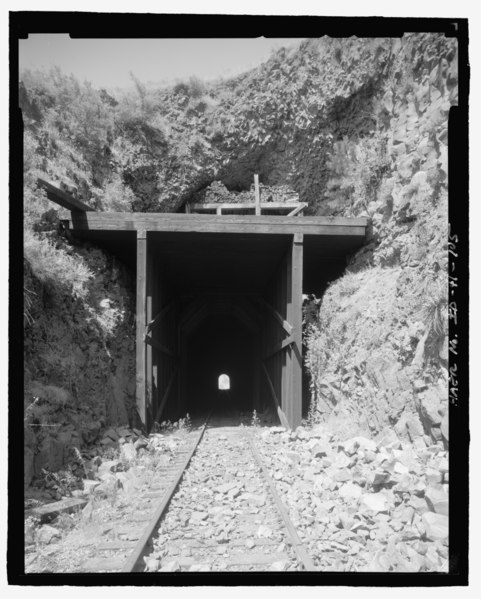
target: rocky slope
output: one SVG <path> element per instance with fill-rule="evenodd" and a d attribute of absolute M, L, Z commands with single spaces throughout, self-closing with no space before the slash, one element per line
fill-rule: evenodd
<path fill-rule="evenodd" d="M 411 35 L 397 43 L 396 57 L 378 96 L 373 97 L 373 106 L 382 121 L 373 137 L 355 140 L 349 138 L 335 145 L 330 164 L 344 163 L 333 171 L 326 187 L 333 192 L 327 205 L 343 214 L 365 215 L 371 218 L 372 227 L 368 244 L 352 259 L 346 275 L 331 285 L 320 306 L 319 317 L 308 337 L 308 365 L 313 375 L 312 388 L 322 414 L 336 414 L 336 420 L 354 421 L 366 430 L 378 431 L 387 425 L 395 425 L 396 432 L 414 437 L 425 431 L 436 440 L 447 442 L 448 381 L 447 265 L 447 129 L 449 109 L 457 100 L 456 56 L 454 43 L 441 37 Z M 351 206 L 342 199 L 347 189 Z M 349 170 L 352 174 L 346 186 L 346 174 Z"/>
<path fill-rule="evenodd" d="M 367 244 L 352 258 L 346 276 L 332 283 L 321 302 L 311 305 L 306 330 L 306 366 L 311 374 L 312 420 L 333 418 L 333 423 L 374 434 L 389 425 L 413 437 L 426 433 L 447 443 L 447 127 L 449 107 L 457 102 L 457 53 L 455 41 L 436 34 L 409 34 L 400 39 L 314 39 L 303 42 L 298 49 L 279 51 L 260 67 L 235 78 L 208 85 L 194 79 L 163 89 L 149 89 L 136 79 L 133 91 L 115 94 L 96 90 L 56 71 L 49 74 L 23 73 L 19 96 L 25 124 L 25 206 L 29 230 L 35 240 L 26 249 L 27 275 L 25 287 L 37 294 L 30 296 L 33 321 L 26 324 L 27 401 L 40 396 L 39 385 L 61 389 L 52 395 L 79 398 L 93 409 L 91 421 L 103 414 L 108 424 L 128 422 L 131 401 L 133 337 L 129 325 L 132 307 L 129 284 L 99 251 L 70 246 L 42 228 L 53 231 L 55 220 L 39 227 L 40 216 L 49 207 L 34 182 L 37 174 L 68 183 L 80 198 L 100 210 L 173 211 L 212 195 L 226 202 L 226 191 L 249 195 L 255 171 L 264 186 L 284 186 L 308 204 L 307 214 L 369 217 L 371 224 Z M 45 265 L 52 253 L 45 249 L 50 234 L 56 245 L 55 253 L 66 261 L 70 252 L 86 271 L 58 265 L 60 276 L 49 279 L 64 282 L 62 314 L 45 297 Z M 75 289 L 89 288 L 83 298 L 75 298 Z M 77 391 L 72 391 L 72 371 Z"/>
<path fill-rule="evenodd" d="M 31 257 L 24 262 L 24 288 L 30 300 L 24 315 L 25 337 L 24 347 L 25 365 L 24 411 L 25 433 L 25 485 L 30 484 L 35 476 L 40 483 L 45 477 L 45 471 L 53 473 L 80 456 L 75 450 L 96 441 L 103 426 L 136 423 L 134 405 L 135 386 L 134 315 L 130 278 L 123 267 L 97 249 L 70 246 L 62 239 L 56 239 L 56 246 L 44 244 L 27 232 L 25 238 L 27 254 Z M 72 272 L 78 272 L 74 286 L 59 285 L 62 269 L 68 269 L 72 280 Z"/>
<path fill-rule="evenodd" d="M 348 438 L 344 428 L 339 435 L 331 433 L 330 426 L 317 425 L 308 430 L 301 427 L 290 433 L 278 427 L 260 429 L 259 442 L 265 462 L 294 524 L 309 553 L 322 571 L 401 572 L 448 571 L 448 543 L 449 479 L 447 453 L 437 444 L 431 444 L 429 439 L 417 438 L 414 443 L 399 439 L 392 430 L 380 436 L 376 442 L 361 436 Z"/>

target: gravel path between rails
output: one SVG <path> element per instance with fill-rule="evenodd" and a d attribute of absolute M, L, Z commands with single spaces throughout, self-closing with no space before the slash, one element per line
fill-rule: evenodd
<path fill-rule="evenodd" d="M 154 572 L 191 571 L 234 572 L 257 571 L 297 571 L 302 569 L 289 542 L 286 530 L 265 482 L 249 447 L 246 428 L 236 426 L 218 426 L 214 424 L 206 430 L 204 437 L 159 527 L 158 536 L 154 540 L 152 553 L 145 558 L 146 570 Z"/>

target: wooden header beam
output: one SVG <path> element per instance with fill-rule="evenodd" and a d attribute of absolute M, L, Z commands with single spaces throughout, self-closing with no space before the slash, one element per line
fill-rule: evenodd
<path fill-rule="evenodd" d="M 72 231 L 138 231 L 217 233 L 262 234 L 273 234 L 292 235 L 298 233 L 308 235 L 357 237 L 361 240 L 365 235 L 367 224 L 367 218 L 315 217 L 305 217 L 297 219 L 287 216 L 217 215 L 168 213 L 72 212 L 63 215 L 63 219 L 69 221 Z"/>
<path fill-rule="evenodd" d="M 78 200 L 73 196 L 65 192 L 42 178 L 38 178 L 37 182 L 40 187 L 46 190 L 48 199 L 71 211 L 94 212 L 95 210 L 91 207 Z"/>

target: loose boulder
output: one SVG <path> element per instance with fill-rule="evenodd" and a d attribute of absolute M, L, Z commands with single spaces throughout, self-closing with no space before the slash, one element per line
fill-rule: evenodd
<path fill-rule="evenodd" d="M 429 511 L 424 513 L 422 516 L 422 521 L 425 527 L 426 533 L 426 538 L 432 541 L 441 540 L 441 541 L 447 539 L 449 534 L 449 520 L 447 515 L 439 514 Z"/>
<path fill-rule="evenodd" d="M 449 512 L 449 506 L 448 495 L 445 491 L 442 485 L 438 484 L 437 485 L 433 485 L 428 488 L 425 493 L 425 498 L 430 510 L 438 514 L 448 516 Z"/>
<path fill-rule="evenodd" d="M 382 512 L 387 510 L 388 506 L 387 498 L 384 494 L 380 493 L 368 493 L 362 495 L 360 501 L 362 506 L 371 511 L 376 512 Z"/>
<path fill-rule="evenodd" d="M 51 542 L 59 540 L 61 537 L 60 531 L 53 527 L 48 525 L 44 525 L 38 530 L 37 535 L 37 541 L 43 544 L 50 544 Z"/>

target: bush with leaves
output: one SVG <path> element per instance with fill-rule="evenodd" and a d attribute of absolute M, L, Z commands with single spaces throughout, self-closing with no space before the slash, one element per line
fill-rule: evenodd
<path fill-rule="evenodd" d="M 206 90 L 206 84 L 202 80 L 195 76 L 191 76 L 187 82 L 181 81 L 174 85 L 174 93 L 189 96 L 192 98 L 201 98 L 205 94 Z"/>
<path fill-rule="evenodd" d="M 421 313 L 421 317 L 425 325 L 425 341 L 424 350 L 425 356 L 437 361 L 440 349 L 448 333 L 448 283 L 445 276 L 438 276 L 438 277 L 427 279 L 421 297 L 422 301 Z"/>
<path fill-rule="evenodd" d="M 89 292 L 88 283 L 93 278 L 93 274 L 83 259 L 69 255 L 65 250 L 55 246 L 54 242 L 47 237 L 36 234 L 27 227 L 24 231 L 24 255 L 37 279 L 46 284 L 52 290 L 63 288 L 72 293 L 75 298 L 85 298 Z"/>
<path fill-rule="evenodd" d="M 327 197 L 335 197 L 339 194 L 350 203 L 353 214 L 360 210 L 368 210 L 369 203 L 375 199 L 375 194 L 381 183 L 383 176 L 389 171 L 390 157 L 387 152 L 387 140 L 385 135 L 377 131 L 370 136 L 354 140 L 345 138 L 334 142 L 332 146 L 332 151 L 328 161 L 331 177 L 328 183 Z"/>
<path fill-rule="evenodd" d="M 93 199 L 95 203 L 95 208 L 101 211 L 113 211 L 128 212 L 132 211 L 132 206 L 136 199 L 134 194 L 130 187 L 124 184 L 119 173 L 114 173 L 109 181 L 103 189 L 99 188 L 92 189 L 93 195 Z"/>
<path fill-rule="evenodd" d="M 39 174 L 56 182 L 67 179 L 73 182 L 79 189 L 79 198 L 88 202 L 90 188 L 95 180 L 99 182 L 100 173 L 108 169 L 108 157 L 105 151 L 114 139 L 114 108 L 103 100 L 101 94 L 87 82 L 81 83 L 73 76 L 67 76 L 56 67 L 46 71 L 22 71 L 21 76 L 22 89 L 21 106 L 26 123 L 25 144 L 26 193 L 29 204 L 34 203 L 32 195 L 33 183 Z"/>
<path fill-rule="evenodd" d="M 41 473 L 41 477 L 46 488 L 54 489 L 61 497 L 72 496 L 72 490 L 79 488 L 80 482 L 72 471 L 71 466 L 66 469 L 55 472 L 51 472 L 44 468 Z"/>

